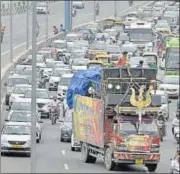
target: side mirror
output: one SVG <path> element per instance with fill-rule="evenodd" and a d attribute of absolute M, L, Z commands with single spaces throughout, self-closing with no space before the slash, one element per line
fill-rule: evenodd
<path fill-rule="evenodd" d="M 171 100 L 168 100 L 168 103 L 171 103 Z"/>
<path fill-rule="evenodd" d="M 7 83 L 4 83 L 4 86 L 7 86 Z"/>
<path fill-rule="evenodd" d="M 42 123 L 40 124 L 44 123 L 41 119 L 40 121 L 37 122 L 40 123 Z"/>
<path fill-rule="evenodd" d="M 9 120 L 7 119 L 4 120 L 7 122 L 9 122 Z"/>

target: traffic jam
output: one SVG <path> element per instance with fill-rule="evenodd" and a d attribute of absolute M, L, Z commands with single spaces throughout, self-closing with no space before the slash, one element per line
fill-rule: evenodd
<path fill-rule="evenodd" d="M 179 166 L 180 162 L 179 151 L 179 114 L 180 110 L 179 97 L 179 2 L 169 1 L 157 1 L 151 5 L 129 12 L 118 18 L 108 18 L 100 22 L 96 22 L 83 26 L 68 33 L 62 38 L 54 41 L 49 45 L 38 50 L 36 56 L 36 100 L 37 106 L 36 113 L 36 137 L 37 147 L 43 139 L 44 120 L 48 120 L 52 127 L 58 124 L 60 138 L 59 143 L 65 142 L 69 142 L 69 148 L 76 153 L 82 153 L 82 163 L 95 163 L 98 158 L 104 161 L 104 165 L 107 170 L 113 170 L 117 164 L 140 165 L 144 165 L 149 172 L 155 172 L 162 160 L 161 147 L 168 141 L 167 134 L 171 134 L 175 139 L 169 144 L 176 144 L 168 164 L 169 168 L 168 173 L 179 173 Z M 5 156 L 8 154 L 24 154 L 29 157 L 31 156 L 31 121 L 32 111 L 31 107 L 32 89 L 32 54 L 25 58 L 19 59 L 10 72 L 4 85 L 6 93 L 5 94 L 4 106 L 5 110 L 4 123 L 1 135 L 1 155 Z"/>

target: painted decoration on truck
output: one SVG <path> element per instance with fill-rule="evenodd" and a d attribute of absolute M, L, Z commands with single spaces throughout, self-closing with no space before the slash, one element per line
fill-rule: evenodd
<path fill-rule="evenodd" d="M 128 150 L 133 151 L 150 151 L 151 149 L 151 140 L 149 135 L 131 135 L 127 136 L 127 141 L 126 139 Z"/>
<path fill-rule="evenodd" d="M 102 100 L 100 100 L 88 97 L 76 95 L 74 98 L 74 120 L 73 122 L 75 130 L 74 129 L 75 138 L 80 141 L 86 142 L 92 144 L 100 146 L 103 146 L 104 142 L 103 138 L 103 134 L 104 130 L 103 131 L 104 115 L 104 104 Z"/>

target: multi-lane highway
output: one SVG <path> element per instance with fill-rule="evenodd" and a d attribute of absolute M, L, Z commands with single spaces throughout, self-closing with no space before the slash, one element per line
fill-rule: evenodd
<path fill-rule="evenodd" d="M 50 120 L 44 120 L 44 126 L 42 140 L 39 145 L 37 143 L 36 155 L 37 173 L 91 173 L 108 173 L 104 166 L 102 161 L 98 160 L 96 164 L 84 164 L 81 160 L 81 152 L 71 152 L 70 147 L 70 143 L 60 143 L 60 132 L 59 130 L 60 124 L 52 126 Z M 161 144 L 161 161 L 156 172 L 157 173 L 165 173 L 169 172 L 170 163 L 170 159 L 175 150 L 177 145 L 172 135 L 171 128 L 171 123 L 174 116 L 174 112 L 176 108 L 176 100 L 172 100 L 170 108 L 170 118 L 167 123 L 167 127 L 168 135 Z M 30 158 L 26 157 L 12 156 L 3 156 L 1 164 L 1 173 L 26 173 L 30 172 Z M 23 44 L 26 40 L 26 29 L 25 22 L 26 18 L 25 15 L 18 15 L 13 18 L 17 18 L 17 23 L 13 21 L 14 31 L 13 43 L 15 47 Z M 63 23 L 64 17 L 64 6 L 63 2 L 58 2 L 56 5 L 52 3 L 51 12 L 49 16 L 49 33 L 51 33 L 52 27 L 54 25 L 59 25 Z M 73 24 L 77 25 L 88 22 L 93 20 L 93 2 L 85 2 L 86 7 L 82 10 L 78 10 L 78 15 L 74 19 Z M 107 1 L 105 2 L 101 1 L 100 4 L 101 9 L 100 16 L 96 18 L 98 19 L 113 15 L 113 11 L 114 7 L 113 3 Z M 114 172 L 117 173 L 125 173 L 136 172 L 141 173 L 147 172 L 147 169 L 141 166 L 137 167 L 131 166 L 117 166 Z M 40 37 L 45 34 L 45 15 L 38 15 L 38 21 L 41 29 L 40 33 Z M 7 28 L 7 35 L 2 45 L 3 53 L 7 52 L 9 48 L 9 40 L 8 36 L 9 32 Z M 126 9 L 128 6 L 128 2 L 119 1 L 118 10 L 119 13 Z M 4 119 L 8 113 L 6 110 L 4 105 L 2 116 Z M 8 25 L 7 21 L 3 21 L 4 25 Z M 3 61 L 5 66 L 6 62 L 2 57 Z M 31 31 L 29 34 L 31 38 Z M 54 95 L 53 91 L 51 94 Z"/>

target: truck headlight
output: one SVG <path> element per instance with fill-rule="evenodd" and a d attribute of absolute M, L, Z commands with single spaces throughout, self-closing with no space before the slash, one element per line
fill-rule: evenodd
<path fill-rule="evenodd" d="M 116 90 L 120 90 L 120 85 L 117 85 L 115 86 Z"/>
<path fill-rule="evenodd" d="M 113 87 L 113 85 L 112 84 L 108 84 L 108 89 L 112 89 Z"/>

